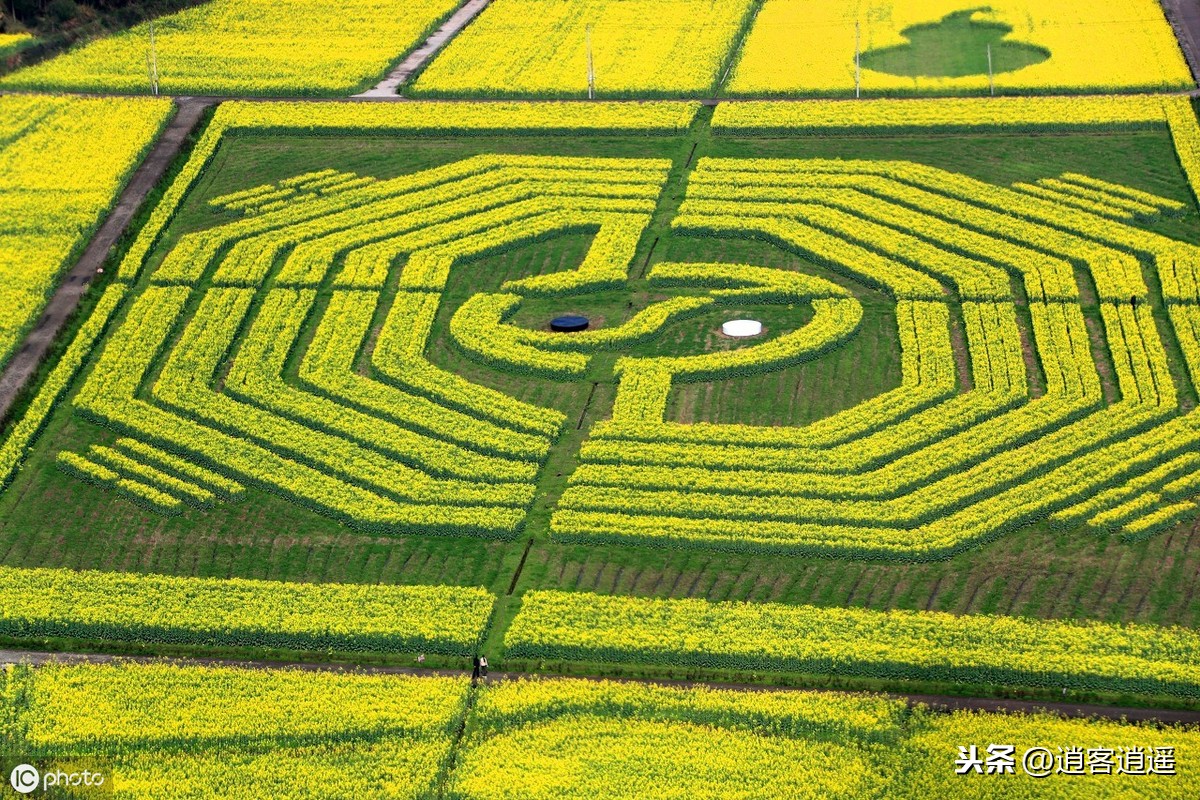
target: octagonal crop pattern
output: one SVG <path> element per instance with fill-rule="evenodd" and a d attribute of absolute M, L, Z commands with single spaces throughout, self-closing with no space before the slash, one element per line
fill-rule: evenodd
<path fill-rule="evenodd" d="M 809 326 L 765 343 L 714 356 L 620 359 L 614 415 L 593 428 L 550 524 L 554 538 L 897 558 L 937 558 L 1039 519 L 1104 527 L 1139 536 L 1195 511 L 1197 416 L 1181 410 L 1162 335 L 1171 331 L 1194 378 L 1200 368 L 1196 247 L 1140 229 L 1133 222 L 1179 205 L 1150 194 L 1072 174 L 1006 189 L 932 167 L 904 162 L 703 159 L 689 179 L 687 196 L 672 225 L 685 235 L 758 237 L 802 254 L 894 297 L 903 364 L 900 387 L 805 427 L 679 424 L 663 418 L 672 385 L 782 366 L 835 345 L 857 325 L 858 304 L 812 277 L 746 265 L 658 264 L 649 282 L 715 287 L 710 296 L 806 292 L 819 314 Z M 477 256 L 572 231 L 595 234 L 579 269 L 512 281 L 463 305 L 454 319 L 483 315 L 489 325 L 450 327 L 460 344 L 503 365 L 574 370 L 587 356 L 501 322 L 519 297 L 586 292 L 623 283 L 667 176 L 665 160 L 479 156 L 385 182 L 323 170 L 213 201 L 241 219 L 182 237 L 130 302 L 74 402 L 81 414 L 122 434 L 115 444 L 58 456 L 61 467 L 165 513 L 239 497 L 245 485 L 256 485 L 367 530 L 512 536 L 534 500 L 536 477 L 565 420 L 562 414 L 471 383 L 430 363 L 424 355 L 449 271 Z M 603 334 L 615 348 L 696 309 L 698 298 L 677 298 Z M 1107 403 L 1080 298 L 1094 291 L 1118 399 Z M 971 390 L 959 393 L 950 320 L 961 315 Z M 1030 369 L 1044 376 L 1045 391 L 1031 390 Z"/>
<path fill-rule="evenodd" d="M 83 415 L 124 435 L 114 447 L 94 446 L 88 454 L 60 453 L 60 465 L 86 479 L 111 486 L 147 506 L 168 513 L 235 495 L 249 482 L 366 530 L 510 536 L 518 529 L 534 496 L 534 478 L 564 420 L 559 412 L 529 405 L 438 368 L 424 358 L 426 343 L 450 268 L 470 258 L 572 230 L 597 233 L 591 256 L 572 279 L 583 283 L 623 278 L 667 173 L 667 161 L 479 156 L 384 182 L 322 172 L 218 200 L 243 219 L 183 237 L 151 275 L 108 340 L 73 404 Z M 368 351 L 378 377 L 363 375 L 356 366 L 376 313 L 384 313 L 383 329 Z M 389 270 L 402 262 L 398 292 L 383 293 Z M 291 358 L 298 360 L 295 378 L 286 373 Z M 329 290 L 328 302 L 318 302 L 318 290 Z"/>
<path fill-rule="evenodd" d="M 551 524 L 560 539 L 635 541 L 652 544 L 920 559 L 945 555 L 1038 519 L 1098 525 L 1141 536 L 1194 511 L 1200 416 L 1181 411 L 1142 264 L 1159 280 L 1166 313 L 1194 380 L 1200 368 L 1197 334 L 1196 247 L 1127 224 L 1148 207 L 1167 210 L 1176 204 L 1131 189 L 1071 175 L 1009 190 L 931 167 L 904 162 L 705 159 L 693 176 L 674 228 L 694 234 L 764 238 L 827 264 L 896 297 L 904 363 L 902 387 L 804 428 L 671 423 L 663 420 L 668 392 L 660 386 L 658 407 L 621 414 L 594 429 Z M 1095 288 L 1120 400 L 1106 404 L 1081 304 L 1076 265 Z M 945 342 L 945 324 L 954 299 L 962 309 L 973 389 L 960 394 L 954 391 L 952 352 Z M 1045 376 L 1045 393 L 1032 396 L 1025 362 L 1036 360 Z M 1033 336 L 1025 342 L 1017 321 L 1020 307 L 1028 311 Z"/>

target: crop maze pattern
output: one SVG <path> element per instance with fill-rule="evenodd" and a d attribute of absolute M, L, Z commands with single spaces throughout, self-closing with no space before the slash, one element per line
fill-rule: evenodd
<path fill-rule="evenodd" d="M 157 268 L 104 348 L 75 404 L 80 413 L 125 435 L 115 448 L 94 447 L 88 454 L 60 454 L 60 464 L 82 477 L 111 485 L 159 511 L 179 511 L 183 503 L 203 504 L 250 481 L 366 530 L 513 536 L 533 498 L 535 476 L 565 418 L 559 412 L 531 406 L 472 384 L 425 361 L 423 353 L 449 269 L 461 260 L 574 229 L 598 234 L 583 273 L 618 269 L 623 277 L 640 232 L 646 226 L 669 167 L 669 162 L 481 156 L 384 182 L 322 172 L 298 177 L 284 186 L 221 199 L 244 219 L 184 237 Z M 388 298 L 383 329 L 367 356 L 382 377 L 378 380 L 360 374 L 355 364 L 380 304 L 391 266 L 405 255 L 397 292 Z M 316 329 L 305 349 L 299 342 L 307 322 L 316 319 Z M 284 377 L 291 356 L 303 349 L 294 379 Z M 323 309 L 315 301 L 322 285 L 333 290 Z M 232 356 L 232 366 L 222 375 L 219 366 Z"/>
<path fill-rule="evenodd" d="M 1196 510 L 1188 498 L 1200 490 L 1200 415 L 1181 412 L 1146 280 L 1154 276 L 1194 383 L 1200 374 L 1200 318 L 1197 314 L 1197 248 L 1122 223 L 1152 209 L 1179 210 L 1171 201 L 1075 174 L 1009 190 L 931 167 L 901 162 L 706 159 L 698 167 L 673 227 L 688 233 L 760 237 L 820 260 L 896 297 L 904 372 L 901 388 L 804 428 L 774 428 L 663 422 L 670 376 L 623 380 L 613 419 L 594 428 L 551 524 L 559 538 L 909 558 L 938 557 L 1047 516 L 1059 524 L 1091 524 L 1143 536 Z M 1121 397 L 1106 405 L 1081 306 L 1076 268 L 1086 272 L 1096 292 Z M 956 393 L 945 287 L 961 301 L 974 389 Z M 1033 343 L 1048 385 L 1043 396 L 1031 397 L 1010 275 L 1018 280 L 1032 319 Z"/>
<path fill-rule="evenodd" d="M 916 559 L 940 557 L 1040 518 L 1145 535 L 1197 510 L 1190 498 L 1200 491 L 1200 416 L 1182 411 L 1162 336 L 1175 337 L 1194 384 L 1200 374 L 1199 249 L 1139 228 L 1135 222 L 1182 206 L 1147 193 L 1073 174 L 1005 188 L 908 162 L 702 159 L 689 179 L 686 199 L 671 225 L 683 235 L 762 237 L 894 296 L 904 367 L 901 387 L 803 428 L 676 423 L 663 418 L 672 384 L 771 369 L 818 355 L 853 333 L 863 312 L 847 291 L 818 278 L 748 265 L 657 264 L 650 283 L 706 287 L 708 295 L 668 299 L 622 324 L 568 342 L 504 322 L 526 296 L 580 293 L 624 283 L 671 166 L 666 160 L 480 156 L 391 180 L 377 180 L 326 170 L 214 200 L 238 220 L 182 238 L 137 292 L 73 402 L 80 414 L 121 434 L 114 446 L 58 454 L 61 467 L 165 513 L 235 498 L 255 484 L 363 529 L 510 537 L 518 531 L 534 498 L 536 475 L 566 420 L 559 411 L 529 405 L 438 368 L 423 356 L 449 271 L 483 254 L 576 230 L 596 234 L 578 270 L 518 280 L 471 299 L 454 313 L 450 334 L 466 351 L 495 368 L 572 378 L 582 373 L 589 353 L 652 337 L 667 324 L 717 303 L 810 301 L 817 314 L 804 328 L 751 347 L 698 357 L 621 359 L 614 415 L 593 427 L 550 525 L 558 539 Z M 1120 398 L 1106 403 L 1083 312 L 1078 271 L 1097 297 Z M 949 320 L 958 312 L 964 321 L 973 388 L 960 394 Z M 1045 393 L 1032 394 L 1024 355 L 1032 347 L 1045 377 Z M 1032 341 L 1024 343 L 1017 315 L 1024 304 L 1032 321 Z"/>

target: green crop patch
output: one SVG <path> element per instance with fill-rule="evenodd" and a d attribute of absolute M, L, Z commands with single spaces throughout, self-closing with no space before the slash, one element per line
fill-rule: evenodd
<path fill-rule="evenodd" d="M 1045 61 L 1051 56 L 1044 48 L 1009 39 L 1013 27 L 1002 22 L 975 20 L 975 15 L 982 9 L 969 9 L 948 14 L 939 21 L 910 26 L 900 32 L 907 43 L 865 51 L 860 57 L 863 68 L 898 75 L 957 78 L 973 75 L 1005 73 Z"/>

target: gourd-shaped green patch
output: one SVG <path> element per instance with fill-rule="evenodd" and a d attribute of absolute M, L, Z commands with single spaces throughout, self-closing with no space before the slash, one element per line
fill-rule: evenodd
<path fill-rule="evenodd" d="M 1048 60 L 1050 51 L 1034 45 L 1005 39 L 1013 30 L 1011 26 L 997 21 L 976 19 L 977 14 L 991 12 L 990 8 L 974 8 L 951 13 L 938 21 L 910 26 L 900 32 L 909 43 L 863 52 L 860 64 L 865 68 L 886 73 L 916 77 L 961 77 L 988 73 L 988 51 L 990 46 L 993 73 L 1009 72 Z"/>

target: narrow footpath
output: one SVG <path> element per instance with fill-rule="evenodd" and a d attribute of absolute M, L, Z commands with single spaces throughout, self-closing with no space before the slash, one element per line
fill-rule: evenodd
<path fill-rule="evenodd" d="M 398 99 L 398 89 L 490 4 L 491 0 L 467 0 L 451 17 L 408 56 L 382 81 L 374 87 L 353 97 L 368 99 Z"/>
<path fill-rule="evenodd" d="M 1174 30 L 1182 51 L 1195 79 L 1200 83 L 1200 3 L 1195 0 L 1162 0 L 1163 9 Z M 1196 96 L 1198 92 L 1192 91 L 1191 96 Z"/>
<path fill-rule="evenodd" d="M 176 99 L 177 110 L 173 118 L 129 181 L 104 222 L 94 235 L 76 264 L 62 280 L 35 326 L 29 333 L 0 376 L 0 420 L 5 418 L 17 398 L 34 375 L 56 339 L 77 308 L 88 287 L 150 192 L 158 183 L 179 152 L 187 136 L 199 122 L 205 109 L 214 102 L 207 99 L 183 97 Z"/>

